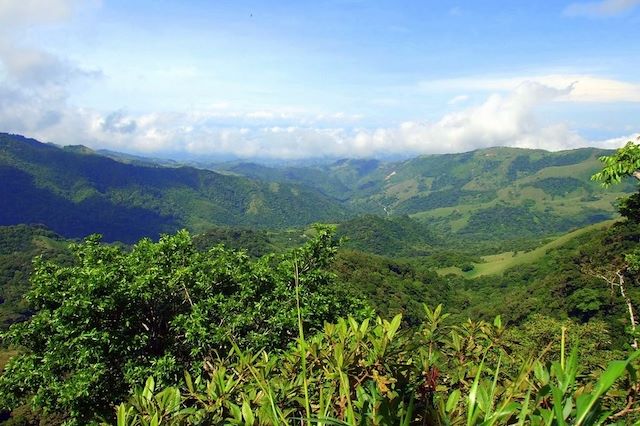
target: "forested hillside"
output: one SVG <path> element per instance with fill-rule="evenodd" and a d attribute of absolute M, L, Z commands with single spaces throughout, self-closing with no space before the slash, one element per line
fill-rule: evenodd
<path fill-rule="evenodd" d="M 100 233 L 109 241 L 133 242 L 144 236 L 156 237 L 163 232 L 172 232 L 183 227 L 198 231 L 213 225 L 249 225 L 261 227 L 277 227 L 303 225 L 318 221 L 331 222 L 347 217 L 347 210 L 330 199 L 315 192 L 296 185 L 260 182 L 187 167 L 162 167 L 125 164 L 77 147 L 60 148 L 15 135 L 0 134 L 0 197 L 3 201 L 3 207 L 0 211 L 0 224 L 41 223 L 67 237 L 83 237 L 92 233 Z"/>
<path fill-rule="evenodd" d="M 16 225 L 18 226 L 0 227 L 0 327 L 4 329 L 14 322 L 23 320 L 29 317 L 33 312 L 28 306 L 24 298 L 29 288 L 29 277 L 33 270 L 33 259 L 37 256 L 63 264 L 70 259 L 68 247 L 68 242 L 53 232 L 41 226 Z"/>
<path fill-rule="evenodd" d="M 598 158 L 605 150 L 584 149 L 554 153 L 510 148 L 485 149 L 468 153 L 419 157 L 401 162 L 384 162 L 376 160 L 342 160 L 329 165 L 292 168 L 272 168 L 255 164 L 240 164 L 225 167 L 224 174 L 181 166 L 175 162 L 164 162 L 108 152 L 102 155 L 83 147 L 56 147 L 18 136 L 2 134 L 0 138 L 0 175 L 6 184 L 0 190 L 6 207 L 0 212 L 0 224 L 41 223 L 67 237 L 82 237 L 94 232 L 102 233 L 107 240 L 132 242 L 143 236 L 155 236 L 185 227 L 198 233 L 213 225 L 238 225 L 269 228 L 283 228 L 310 224 L 314 222 L 340 222 L 355 215 L 370 214 L 386 217 L 409 215 L 429 228 L 426 234 L 447 234 L 449 246 L 476 244 L 478 252 L 531 246 L 528 242 L 615 217 L 615 199 L 634 188 L 627 184 L 606 192 L 588 179 L 598 168 Z M 421 252 L 437 238 L 425 235 L 415 249 Z"/>
<path fill-rule="evenodd" d="M 524 247 L 522 239 L 530 240 L 563 232 L 614 217 L 616 213 L 616 199 L 635 190 L 629 183 L 607 191 L 589 179 L 600 167 L 599 157 L 609 152 L 588 148 L 569 151 L 553 152 L 512 148 L 491 148 L 466 153 L 424 156 L 400 162 L 385 162 L 374 160 L 342 160 L 329 165 L 303 168 L 271 168 L 254 164 L 236 164 L 224 167 L 224 170 L 255 178 L 303 184 L 335 197 L 354 211 L 384 216 L 409 215 L 448 235 L 450 245 L 455 242 L 458 246 L 477 244 L 480 251 L 490 248 Z"/>
<path fill-rule="evenodd" d="M 0 0 L 0 426 L 640 426 L 640 0 L 489 1 L 359 0 L 281 1 L 206 1 Z"/>
<path fill-rule="evenodd" d="M 30 421 L 85 423 L 100 417 L 130 425 L 143 425 L 156 415 L 160 424 L 210 423 L 288 424 L 301 416 L 357 424 L 376 415 L 382 425 L 401 417 L 410 424 L 456 422 L 468 417 L 490 418 L 500 425 L 525 417 L 528 424 L 541 424 L 546 417 L 578 422 L 581 417 L 634 419 L 625 399 L 635 392 L 635 356 L 612 364 L 602 373 L 610 360 L 625 358 L 632 338 L 623 300 L 592 272 L 624 261 L 624 254 L 635 251 L 640 233 L 637 222 L 627 221 L 607 230 L 588 233 L 545 257 L 543 261 L 483 281 L 439 276 L 426 265 L 348 250 L 340 251 L 328 228 L 319 228 L 302 248 L 253 260 L 244 254 L 217 245 L 235 231 L 209 233 L 199 244 L 185 232 L 162 238 L 157 244 L 145 239 L 129 249 L 101 244 L 94 238 L 74 247 L 71 261 L 37 262 L 28 299 L 35 312 L 33 319 L 13 326 L 4 336 L 4 342 L 21 349 L 0 378 L 0 403 L 11 408 L 29 401 L 49 411 L 31 412 L 23 406 L 14 413 L 12 421 Z M 631 298 L 637 299 L 636 274 L 626 271 Z M 247 240 L 271 244 L 266 234 L 243 234 Z M 471 398 L 474 391 L 485 394 L 483 403 Z M 131 398 L 116 410 L 112 404 Z M 572 409 L 554 411 L 558 405 Z"/>

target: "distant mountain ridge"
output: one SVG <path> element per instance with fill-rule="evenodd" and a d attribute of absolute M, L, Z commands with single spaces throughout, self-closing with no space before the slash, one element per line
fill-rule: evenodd
<path fill-rule="evenodd" d="M 77 237 L 96 232 L 104 234 L 107 240 L 134 241 L 143 236 L 154 236 L 183 227 L 199 232 L 216 225 L 282 228 L 307 225 L 316 221 L 338 223 L 366 213 L 387 217 L 410 215 L 412 220 L 426 224 L 438 238 L 429 237 L 401 249 L 405 253 L 412 250 L 421 252 L 439 238 L 463 241 L 538 239 L 611 218 L 616 215 L 615 201 L 619 197 L 636 189 L 631 182 L 605 191 L 588 178 L 600 168 L 599 157 L 612 151 L 590 148 L 559 152 L 499 147 L 458 154 L 426 155 L 403 161 L 389 162 L 372 159 L 343 159 L 328 164 L 288 167 L 271 167 L 255 163 L 228 163 L 215 166 L 213 171 L 184 166 L 178 161 L 151 159 L 108 151 L 94 151 L 81 145 L 61 147 L 16 135 L 0 134 L 0 178 L 3 183 L 0 194 L 5 206 L 0 213 L 0 225 L 23 223 L 42 223 L 66 237 Z M 403 241 L 401 229 L 408 235 L 416 232 L 416 225 L 401 221 L 394 224 L 369 220 L 369 224 L 379 229 L 367 231 L 381 246 L 396 247 L 391 241 Z M 367 227 L 367 220 L 346 223 L 343 229 Z M 385 243 L 375 235 L 388 231 L 394 235 Z"/>
<path fill-rule="evenodd" d="M 615 205 L 617 198 L 636 190 L 632 182 L 605 191 L 589 177 L 602 166 L 598 158 L 613 151 L 591 148 L 554 152 L 517 148 L 497 147 L 458 154 L 426 155 L 399 162 L 345 159 L 326 165 L 307 167 L 272 168 L 252 163 L 241 163 L 224 167 L 223 171 L 253 178 L 306 185 L 339 200 L 347 207 L 355 212 L 386 216 L 407 215 L 436 227 L 440 234 L 473 241 L 492 239 L 511 240 L 521 238 L 536 238 L 559 233 L 614 217 L 617 213 Z"/>
<path fill-rule="evenodd" d="M 261 182 L 243 177 L 231 176 L 189 167 L 161 167 L 153 165 L 127 164 L 105 157 L 83 147 L 61 148 L 17 135 L 2 133 L 0 139 L 0 198 L 4 207 L 0 210 L 0 225 L 12 225 L 20 223 L 41 223 L 67 237 L 81 237 L 91 233 L 102 233 L 106 240 L 134 241 L 144 236 L 156 236 L 162 232 L 172 232 L 183 226 L 199 232 L 211 225 L 242 225 L 264 227 L 282 227 L 304 225 L 317 221 L 333 222 L 349 217 L 347 209 L 328 197 L 298 185 Z"/>

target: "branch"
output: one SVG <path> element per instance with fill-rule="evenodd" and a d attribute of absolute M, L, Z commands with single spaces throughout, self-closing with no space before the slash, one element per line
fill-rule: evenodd
<path fill-rule="evenodd" d="M 599 278 L 608 283 L 613 291 L 614 287 L 618 288 L 621 296 L 626 304 L 630 321 L 633 337 L 631 345 L 634 350 L 638 350 L 638 343 L 635 334 L 637 324 L 633 307 L 631 300 L 626 293 L 625 287 L 624 274 L 626 267 L 613 271 L 609 270 L 603 272 L 591 267 L 583 266 L 582 269 L 583 273 Z"/>
<path fill-rule="evenodd" d="M 614 419 L 622 417 L 625 417 L 630 414 L 636 412 L 640 411 L 640 407 L 636 408 L 632 408 L 632 406 L 627 406 L 622 410 L 617 413 L 612 415 L 608 418 L 613 419 Z"/>
<path fill-rule="evenodd" d="M 621 410 L 613 415 L 609 416 L 609 419 L 616 419 L 621 417 L 625 417 L 629 414 L 640 411 L 640 407 L 634 407 L 634 403 L 636 402 L 635 397 L 637 395 L 638 383 L 630 388 L 627 397 L 627 403 L 625 407 Z"/>
<path fill-rule="evenodd" d="M 189 293 L 187 289 L 185 284 L 183 283 L 182 282 L 182 286 L 184 290 L 186 298 L 192 308 L 194 307 L 194 305 L 192 301 Z"/>

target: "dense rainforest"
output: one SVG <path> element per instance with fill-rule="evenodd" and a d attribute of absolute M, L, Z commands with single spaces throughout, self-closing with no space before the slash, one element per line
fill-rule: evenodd
<path fill-rule="evenodd" d="M 77 147 L 63 149 L 3 134 L 0 161 L 8 182 L 25 184 L 4 191 L 20 204 L 3 213 L 0 231 L 1 316 L 4 372 L 0 378 L 0 401 L 7 424 L 351 424 L 553 424 L 629 424 L 639 420 L 636 309 L 640 263 L 640 196 L 627 178 L 640 168 L 640 149 L 633 142 L 617 152 L 582 150 L 560 153 L 497 149 L 433 158 L 429 156 L 398 163 L 347 160 L 303 170 L 240 164 L 218 166 L 217 172 L 172 165 L 125 163 Z M 136 206 L 142 216 L 133 213 L 105 238 L 84 232 L 103 233 L 122 204 Z M 45 206 L 52 201 L 78 210 L 72 220 L 47 217 Z M 95 201 L 105 215 L 83 220 Z M 33 204 L 19 198 L 38 193 Z M 331 221 L 331 225 L 309 225 L 315 221 Z M 593 176 L 610 189 L 584 178 Z"/>

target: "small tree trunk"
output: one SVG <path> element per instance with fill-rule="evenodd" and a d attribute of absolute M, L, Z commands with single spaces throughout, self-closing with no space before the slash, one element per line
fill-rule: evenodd
<path fill-rule="evenodd" d="M 615 272 L 611 270 L 599 271 L 594 268 L 583 266 L 582 271 L 587 274 L 601 279 L 610 285 L 612 292 L 613 292 L 614 287 L 618 287 L 621 295 L 627 307 L 629 317 L 631 326 L 631 330 L 633 337 L 631 345 L 634 350 L 638 350 L 638 342 L 635 336 L 636 336 L 637 321 L 636 322 L 635 314 L 631 300 L 627 295 L 625 288 L 624 272 L 627 268 L 626 266 L 620 269 L 615 270 Z"/>
<path fill-rule="evenodd" d="M 618 275 L 619 281 L 618 287 L 619 287 L 621 295 L 627 305 L 628 310 L 630 319 L 632 334 L 633 332 L 633 341 L 631 346 L 636 350 L 638 349 L 638 344 L 637 340 L 635 336 L 636 328 L 636 323 L 635 316 L 633 308 L 631 301 L 626 294 L 625 289 L 624 276 L 619 270 L 615 273 Z"/>

